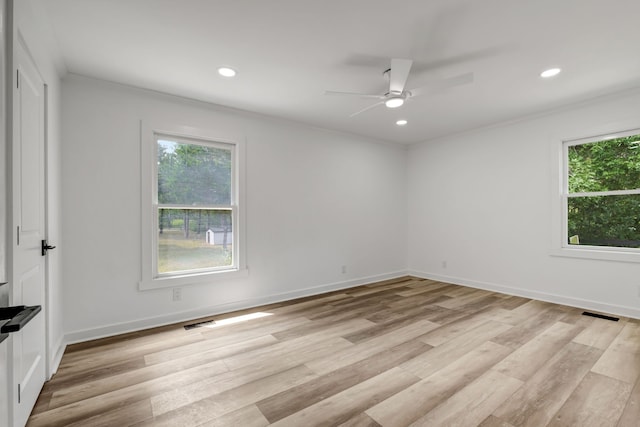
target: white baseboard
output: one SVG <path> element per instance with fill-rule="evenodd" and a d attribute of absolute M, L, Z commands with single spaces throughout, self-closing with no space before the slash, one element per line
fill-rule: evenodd
<path fill-rule="evenodd" d="M 169 314 L 99 327 L 75 331 L 65 334 L 64 340 L 59 343 L 56 353 L 52 361 L 52 374 L 56 372 L 65 349 L 66 345 L 157 327 L 254 307 L 350 288 L 380 281 L 402 277 L 407 275 L 512 295 L 612 314 L 640 319 L 640 308 L 608 304 L 604 304 L 600 302 L 524 289 L 450 276 L 446 276 L 427 272 L 408 270 L 366 277 L 301 289 L 294 291 L 270 295 Z"/>
<path fill-rule="evenodd" d="M 640 319 L 640 309 L 635 307 L 607 304 L 595 301 L 555 294 L 546 293 L 542 292 L 506 286 L 492 283 L 442 275 L 419 271 L 409 270 L 407 274 L 417 277 L 427 279 L 454 284 L 516 296 L 528 298 L 585 309 L 622 316 Z"/>
<path fill-rule="evenodd" d="M 61 337 L 57 344 L 54 348 L 55 349 L 55 353 L 52 358 L 50 362 L 50 366 L 49 379 L 56 373 L 58 369 L 67 346 L 65 342 L 65 338 Z"/>
<path fill-rule="evenodd" d="M 65 334 L 64 345 L 72 344 L 152 328 L 234 311 L 300 298 L 363 285 L 380 281 L 402 277 L 407 275 L 407 271 L 398 271 L 389 273 L 316 286 L 288 292 L 270 295 L 185 311 L 104 326 L 76 331 Z"/>

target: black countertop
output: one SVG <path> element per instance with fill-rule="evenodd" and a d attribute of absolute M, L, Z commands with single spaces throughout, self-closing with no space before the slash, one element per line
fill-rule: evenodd
<path fill-rule="evenodd" d="M 4 342 L 8 337 L 9 335 L 5 333 L 0 333 L 0 343 Z M 8 302 L 6 301 L 2 302 L 3 293 L 0 293 L 0 306 L 2 306 Z M 0 321 L 0 327 L 1 327 L 6 323 L 8 322 L 1 320 Z M 7 284 L 7 282 L 0 282 L 0 287 Z M 6 294 L 6 295 L 8 299 L 8 294 Z"/>
<path fill-rule="evenodd" d="M 0 333 L 10 333 L 19 331 L 37 315 L 41 310 L 41 306 L 29 306 L 19 305 L 21 306 L 3 307 L 0 308 L 0 320 L 9 320 L 0 327 Z"/>

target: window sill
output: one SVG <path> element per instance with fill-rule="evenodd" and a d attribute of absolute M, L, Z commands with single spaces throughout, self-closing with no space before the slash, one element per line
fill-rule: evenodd
<path fill-rule="evenodd" d="M 582 247 L 562 247 L 552 252 L 551 256 L 596 260 L 622 262 L 640 263 L 640 252 L 636 251 L 631 251 L 611 249 L 607 249 L 590 246 L 584 246 Z"/>
<path fill-rule="evenodd" d="M 142 291 L 167 288 L 217 282 L 221 280 L 227 280 L 248 277 L 249 273 L 248 268 L 243 268 L 241 269 L 227 270 L 223 271 L 194 274 L 188 274 L 177 276 L 156 278 L 149 280 L 143 280 L 139 282 L 139 290 Z"/>

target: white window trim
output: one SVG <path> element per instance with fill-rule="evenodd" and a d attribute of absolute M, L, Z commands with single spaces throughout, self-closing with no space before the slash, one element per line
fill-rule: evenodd
<path fill-rule="evenodd" d="M 196 284 L 211 283 L 247 276 L 248 270 L 246 263 L 246 249 L 245 176 L 245 139 L 238 135 L 222 135 L 216 130 L 163 124 L 155 126 L 152 122 L 140 121 L 141 188 L 141 263 L 142 269 L 139 290 L 148 290 Z M 232 206 L 224 206 L 233 210 L 234 238 L 233 253 L 234 265 L 230 268 L 201 271 L 190 271 L 183 274 L 157 275 L 155 237 L 158 228 L 156 211 L 158 206 L 156 191 L 153 187 L 157 185 L 156 135 L 173 137 L 184 140 L 207 141 L 233 146 L 234 175 L 232 177 L 233 183 Z"/>
<path fill-rule="evenodd" d="M 640 133 L 640 126 L 636 122 L 613 123 L 592 128 L 587 134 L 589 136 L 571 137 L 553 137 L 551 143 L 551 164 L 556 166 L 556 173 L 552 173 L 552 236 L 551 256 L 596 260 L 640 263 L 640 250 L 635 248 L 606 247 L 585 245 L 570 245 L 567 240 L 568 232 L 568 221 L 567 202 L 568 198 L 595 195 L 611 195 L 640 194 L 637 190 L 625 190 L 589 193 L 578 193 L 568 194 L 568 187 L 567 172 L 568 166 L 567 155 L 569 146 L 633 135 Z M 619 129 L 628 129 L 623 131 Z"/>

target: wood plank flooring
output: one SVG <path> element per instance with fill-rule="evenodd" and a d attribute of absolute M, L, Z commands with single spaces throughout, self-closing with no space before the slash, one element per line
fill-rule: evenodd
<path fill-rule="evenodd" d="M 27 426 L 83 426 L 240 426 L 244 427 L 283 426 L 582 426 L 640 427 L 640 320 L 623 318 L 618 322 L 580 315 L 584 310 L 412 277 L 405 277 L 336 292 L 213 317 L 214 324 L 187 330 L 180 324 L 70 346 L 64 354 L 58 373 L 45 385 Z M 249 318 L 252 313 L 264 313 L 261 318 Z"/>

